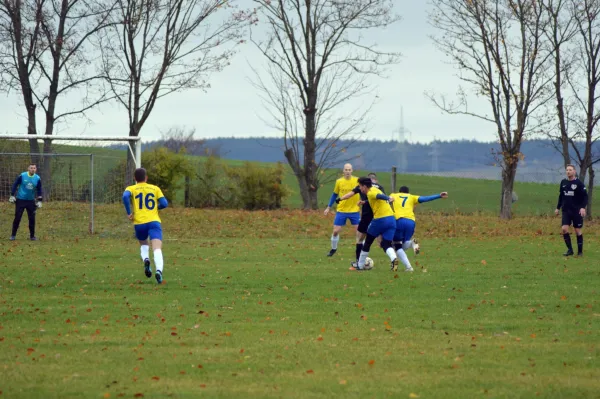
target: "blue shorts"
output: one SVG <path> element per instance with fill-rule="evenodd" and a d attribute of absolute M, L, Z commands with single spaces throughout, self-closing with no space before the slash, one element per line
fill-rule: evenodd
<path fill-rule="evenodd" d="M 373 219 L 371 222 L 367 230 L 367 233 L 372 236 L 377 237 L 382 234 L 383 239 L 390 241 L 394 238 L 394 234 L 396 230 L 396 221 L 394 216 L 388 216 L 383 218 Z"/>
<path fill-rule="evenodd" d="M 394 241 L 405 243 L 404 242 L 410 241 L 414 234 L 416 224 L 414 220 L 405 218 L 400 218 L 396 220 L 396 231 L 394 237 Z"/>
<path fill-rule="evenodd" d="M 348 219 L 350 220 L 352 226 L 353 225 L 358 225 L 360 221 L 360 212 L 350 213 L 341 212 L 337 212 L 335 216 L 334 222 L 334 226 L 345 226 Z"/>
<path fill-rule="evenodd" d="M 158 239 L 162 241 L 162 230 L 161 223 L 155 221 L 147 223 L 135 225 L 134 228 L 136 237 L 139 241 L 143 241 L 149 238 L 152 240 L 154 239 Z"/>

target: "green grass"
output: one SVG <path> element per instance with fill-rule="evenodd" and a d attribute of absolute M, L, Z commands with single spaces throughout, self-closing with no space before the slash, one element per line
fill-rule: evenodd
<path fill-rule="evenodd" d="M 318 212 L 256 212 L 168 209 L 162 214 L 165 233 L 165 284 L 160 286 L 143 276 L 138 247 L 119 207 L 98 207 L 98 235 L 86 237 L 85 209 L 75 205 L 69 209 L 49 204 L 39 212 L 39 243 L 0 241 L 0 390 L 7 398 L 162 398 L 233 397 L 256 398 L 284 397 L 315 398 L 345 397 L 442 398 L 593 398 L 600 392 L 600 321 L 598 225 L 586 225 L 586 258 L 561 258 L 564 245 L 557 231 L 556 218 L 517 218 L 507 223 L 485 216 L 420 215 L 417 233 L 424 250 L 417 260 L 411 253 L 415 274 L 390 273 L 384 253 L 373 249 L 374 271 L 359 273 L 346 270 L 354 252 L 350 230 L 344 230 L 338 255 L 327 259 L 331 220 Z M 0 225 L 9 227 L 11 207 L 0 204 Z M 20 238 L 26 235 L 26 224 L 21 227 Z"/>

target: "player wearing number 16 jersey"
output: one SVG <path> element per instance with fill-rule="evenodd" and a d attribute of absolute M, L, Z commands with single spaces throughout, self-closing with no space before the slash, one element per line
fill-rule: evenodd
<path fill-rule="evenodd" d="M 154 261 L 156 270 L 155 277 L 158 283 L 161 284 L 163 280 L 162 230 L 160 216 L 159 218 L 158 210 L 166 208 L 168 204 L 167 200 L 159 187 L 147 183 L 148 178 L 145 168 L 137 168 L 134 173 L 136 184 L 126 188 L 123 195 L 123 202 L 129 219 L 133 221 L 136 237 L 139 241 L 141 248 L 141 257 L 144 263 L 145 275 L 149 278 L 153 275 L 150 267 L 148 238 L 150 239 L 154 253 Z"/>

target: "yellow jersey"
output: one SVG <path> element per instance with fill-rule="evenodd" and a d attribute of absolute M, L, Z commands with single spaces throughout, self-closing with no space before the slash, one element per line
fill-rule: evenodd
<path fill-rule="evenodd" d="M 334 189 L 334 193 L 341 197 L 350 192 L 358 185 L 358 177 L 352 176 L 348 179 L 343 177 L 336 180 Z M 360 211 L 358 203 L 360 200 L 360 196 L 357 194 L 352 197 L 344 201 L 341 201 L 337 206 L 337 211 L 345 213 L 355 213 Z"/>
<path fill-rule="evenodd" d="M 406 193 L 394 193 L 389 196 L 394 198 L 394 215 L 396 219 L 404 218 L 409 219 L 415 221 L 415 217 L 414 210 L 415 206 L 418 205 L 418 200 L 420 196 L 410 194 Z"/>
<path fill-rule="evenodd" d="M 133 222 L 135 225 L 153 222 L 161 222 L 158 211 L 158 200 L 164 196 L 160 188 L 154 185 L 143 183 L 137 183 L 137 184 L 127 187 L 125 191 L 129 191 L 131 194 L 131 201 L 133 216 Z"/>
<path fill-rule="evenodd" d="M 390 216 L 394 216 L 394 212 L 391 206 L 387 201 L 380 199 L 376 198 L 378 194 L 383 194 L 382 191 L 375 187 L 371 187 L 367 194 L 368 201 L 373 211 L 373 219 L 378 219 Z"/>

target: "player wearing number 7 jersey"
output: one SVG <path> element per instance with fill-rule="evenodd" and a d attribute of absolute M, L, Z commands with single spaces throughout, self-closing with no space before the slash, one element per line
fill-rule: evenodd
<path fill-rule="evenodd" d="M 168 203 L 159 187 L 147 183 L 148 177 L 145 168 L 137 168 L 134 173 L 136 184 L 126 188 L 123 195 L 123 202 L 129 219 L 133 221 L 136 237 L 139 241 L 141 249 L 141 257 L 144 263 L 145 274 L 148 278 L 152 277 L 152 272 L 150 267 L 148 238 L 150 239 L 154 254 L 154 261 L 156 270 L 155 277 L 158 284 L 162 284 L 163 278 L 162 232 L 161 220 L 157 211 L 167 207 Z"/>
<path fill-rule="evenodd" d="M 390 195 L 394 200 L 394 215 L 396 219 L 396 232 L 394 236 L 394 245 L 398 257 L 405 266 L 405 271 L 410 272 L 414 271 L 404 251 L 411 247 L 415 248 L 415 253 L 417 253 L 418 247 L 413 247 L 413 242 L 412 238 L 415 230 L 416 225 L 414 209 L 418 204 L 435 200 L 441 198 L 448 198 L 448 192 L 443 192 L 439 194 L 428 196 L 420 196 L 409 194 L 409 189 L 406 185 L 399 188 L 399 193 L 394 193 Z"/>

